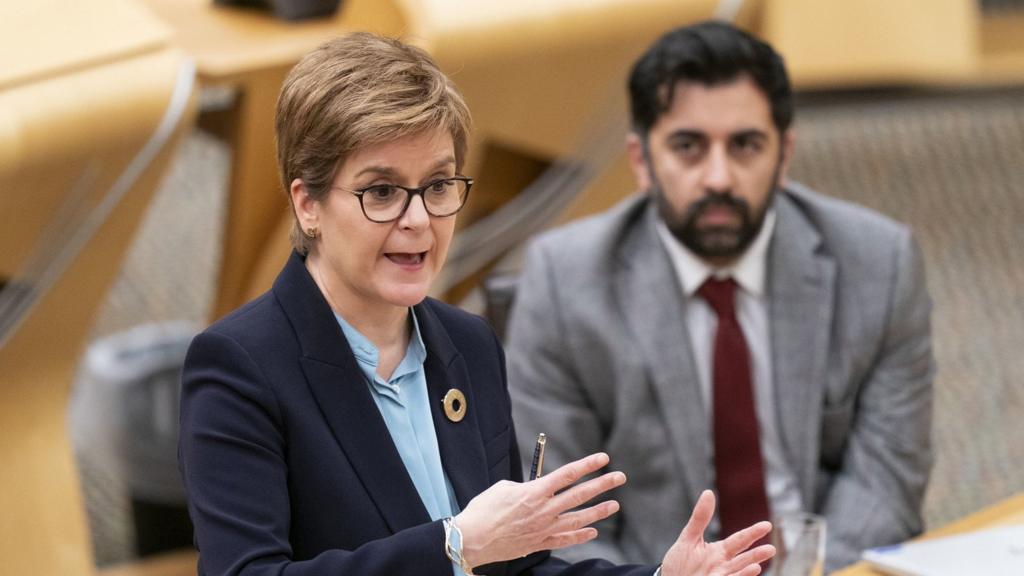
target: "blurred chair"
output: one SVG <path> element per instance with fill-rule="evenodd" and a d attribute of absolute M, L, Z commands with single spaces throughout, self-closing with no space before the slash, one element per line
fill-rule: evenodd
<path fill-rule="evenodd" d="M 73 445 L 81 474 L 97 566 L 193 546 L 193 528 L 188 516 L 186 500 L 177 465 L 178 414 L 181 372 L 188 346 L 200 327 L 186 320 L 140 324 L 94 341 L 88 347 L 71 399 L 69 417 Z M 123 549 L 113 549 L 123 542 Z"/>
<path fill-rule="evenodd" d="M 487 276 L 482 284 L 485 304 L 484 316 L 491 324 L 493 329 L 500 339 L 504 341 L 507 334 L 509 314 L 515 301 L 515 296 L 520 281 L 518 272 L 496 272 Z"/>
<path fill-rule="evenodd" d="M 66 424 L 69 387 L 97 307 L 119 268 L 121 259 L 183 127 L 190 125 L 194 112 L 193 65 L 169 45 L 170 31 L 130 0 L 94 0 L 85 3 L 41 0 L 0 4 L 0 210 L 0 346 L 0 461 L 5 469 L 0 478 L 0 550 L 6 574 L 85 574 L 94 572 L 81 495 Z"/>

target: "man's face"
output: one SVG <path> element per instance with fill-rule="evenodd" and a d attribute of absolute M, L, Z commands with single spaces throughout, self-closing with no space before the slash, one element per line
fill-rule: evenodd
<path fill-rule="evenodd" d="M 694 253 L 712 265 L 720 266 L 730 264 L 743 253 L 759 232 L 776 187 L 783 182 L 792 146 L 791 130 L 780 136 L 773 122 L 769 100 L 750 78 L 744 75 L 728 83 L 712 86 L 683 82 L 677 83 L 671 108 L 661 115 L 648 133 L 646 144 L 634 133 L 627 141 L 631 163 L 639 188 L 654 195 L 662 218 L 673 235 Z"/>

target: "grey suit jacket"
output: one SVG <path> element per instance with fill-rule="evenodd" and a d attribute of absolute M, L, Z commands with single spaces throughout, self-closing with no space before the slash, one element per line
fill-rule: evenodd
<path fill-rule="evenodd" d="M 900 541 L 922 531 L 921 505 L 932 461 L 930 430 L 934 365 L 930 340 L 930 305 L 920 252 L 906 227 L 861 207 L 821 196 L 795 183 L 775 195 L 777 222 L 769 250 L 767 287 L 774 387 L 783 451 L 796 477 L 805 507 L 825 515 L 828 521 L 827 570 L 854 562 L 863 548 Z M 539 431 L 548 433 L 546 469 L 596 451 L 608 452 L 614 468 L 626 472 L 629 482 L 614 495 L 622 505 L 621 513 L 600 527 L 599 540 L 564 552 L 566 557 L 599 556 L 615 561 L 657 562 L 678 535 L 702 489 L 712 488 L 710 422 L 703 406 L 684 319 L 684 303 L 671 262 L 655 231 L 656 209 L 646 196 L 633 196 L 610 211 L 542 235 L 530 246 L 510 322 L 508 354 L 509 380 L 520 445 L 530 446 Z"/>

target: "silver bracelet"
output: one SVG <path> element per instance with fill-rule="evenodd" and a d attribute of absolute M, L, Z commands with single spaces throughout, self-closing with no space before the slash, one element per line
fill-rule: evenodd
<path fill-rule="evenodd" d="M 463 572 L 468 576 L 476 576 L 466 561 L 462 553 L 462 534 L 460 529 L 454 522 L 454 518 L 449 517 L 442 520 L 445 533 L 445 540 L 444 545 L 445 553 L 449 560 L 460 567 Z M 453 545 L 451 536 L 453 531 L 457 538 L 457 545 Z"/>

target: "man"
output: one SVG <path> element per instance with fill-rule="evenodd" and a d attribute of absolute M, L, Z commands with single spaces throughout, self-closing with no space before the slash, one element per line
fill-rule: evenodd
<path fill-rule="evenodd" d="M 922 531 L 921 506 L 930 468 L 931 385 L 934 369 L 930 340 L 930 308 L 920 252 L 906 227 L 866 209 L 823 196 L 784 179 L 794 146 L 791 90 L 782 59 L 770 46 L 727 24 L 708 22 L 672 31 L 657 41 L 635 64 L 629 82 L 633 128 L 627 139 L 628 156 L 641 194 L 627 199 L 606 213 L 545 234 L 530 246 L 509 329 L 509 378 L 520 444 L 528 447 L 539 431 L 548 434 L 546 464 L 554 467 L 583 454 L 604 450 L 629 479 L 629 488 L 617 493 L 622 512 L 603 526 L 598 541 L 569 550 L 568 557 L 599 556 L 619 562 L 656 560 L 704 487 L 719 492 L 718 537 L 751 519 L 801 510 L 823 514 L 828 522 L 827 571 L 855 562 L 863 548 L 900 541 Z"/>

